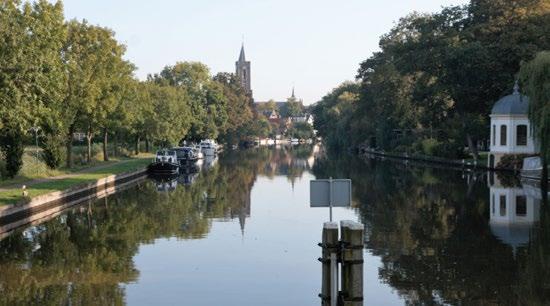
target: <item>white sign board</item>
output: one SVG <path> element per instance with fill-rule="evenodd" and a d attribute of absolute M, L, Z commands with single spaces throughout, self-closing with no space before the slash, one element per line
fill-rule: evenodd
<path fill-rule="evenodd" d="M 310 180 L 310 207 L 347 207 L 351 205 L 351 179 L 322 179 L 320 180 Z"/>

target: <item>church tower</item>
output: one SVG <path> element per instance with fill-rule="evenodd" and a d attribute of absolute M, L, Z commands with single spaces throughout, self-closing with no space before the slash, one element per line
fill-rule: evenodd
<path fill-rule="evenodd" d="M 251 81 L 251 66 L 250 61 L 246 61 L 245 56 L 244 47 L 243 43 L 240 53 L 238 61 L 236 63 L 236 75 L 242 86 L 245 90 L 247 94 L 249 94 L 252 98 Z"/>

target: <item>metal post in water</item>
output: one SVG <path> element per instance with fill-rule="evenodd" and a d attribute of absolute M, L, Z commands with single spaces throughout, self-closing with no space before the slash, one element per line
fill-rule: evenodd
<path fill-rule="evenodd" d="M 322 242 L 320 245 L 322 248 L 322 258 L 318 259 L 322 262 L 322 279 L 321 294 L 319 295 L 322 299 L 322 305 L 327 306 L 336 305 L 331 303 L 337 299 L 337 289 L 336 290 L 336 296 L 334 293 L 334 288 L 338 288 L 337 280 L 335 282 L 337 271 L 335 274 L 333 270 L 333 265 L 337 265 L 336 256 L 339 232 L 337 223 L 329 222 L 323 223 Z"/>
<path fill-rule="evenodd" d="M 342 270 L 342 290 L 343 306 L 358 306 L 363 305 L 363 254 L 364 232 L 364 228 L 362 224 L 354 221 L 341 221 L 341 234 L 342 252 L 341 256 Z"/>

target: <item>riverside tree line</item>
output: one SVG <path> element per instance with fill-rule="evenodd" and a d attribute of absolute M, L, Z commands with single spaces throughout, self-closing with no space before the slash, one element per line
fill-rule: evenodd
<path fill-rule="evenodd" d="M 519 79 L 522 92 L 531 97 L 530 118 L 535 129 L 534 134 L 541 145 L 541 150 L 548 159 L 550 136 L 550 53 L 544 51 L 550 48 L 550 0 L 471 0 L 467 5 L 446 7 L 439 12 L 431 14 L 413 13 L 401 19 L 391 30 L 380 38 L 380 50 L 360 64 L 356 81 L 344 83 L 330 92 L 312 107 L 315 119 L 316 128 L 329 145 L 337 147 L 357 147 L 362 145 L 385 150 L 425 154 L 451 158 L 462 158 L 466 155 L 465 146 L 477 160 L 477 143 L 485 141 L 489 134 L 489 114 L 494 103 L 501 97 L 511 93 L 514 81 Z"/>
<path fill-rule="evenodd" d="M 156 145 L 174 145 L 183 139 L 194 140 L 209 138 L 219 139 L 229 143 L 235 143 L 253 136 L 260 121 L 253 110 L 251 98 L 246 95 L 233 74 L 223 72 L 212 77 L 207 66 L 197 62 L 179 62 L 172 66 L 167 66 L 158 74 L 150 75 L 146 81 L 139 81 L 134 77 L 135 66 L 123 57 L 127 48 L 115 39 L 114 32 L 107 28 L 75 20 L 65 21 L 61 1 L 54 3 L 43 0 L 30 3 L 17 0 L 0 0 L 0 158 L 5 159 L 7 177 L 14 177 L 21 167 L 24 145 L 32 139 L 31 127 L 40 126 L 39 146 L 43 149 L 42 157 L 49 167 L 56 168 L 65 163 L 68 168 L 73 167 L 73 133 L 84 132 L 86 136 L 88 163 L 92 157 L 92 144 L 95 138 L 100 137 L 103 145 L 103 159 L 109 160 L 107 147 L 109 142 L 114 142 L 115 153 L 119 144 L 131 145 L 137 154 L 140 150 L 140 142 L 145 141 L 148 151 L 150 142 Z"/>

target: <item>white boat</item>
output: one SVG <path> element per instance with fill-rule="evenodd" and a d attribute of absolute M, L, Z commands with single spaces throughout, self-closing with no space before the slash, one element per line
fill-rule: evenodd
<path fill-rule="evenodd" d="M 215 156 L 217 153 L 217 145 L 214 140 L 208 139 L 206 140 L 204 140 L 199 144 L 201 148 L 201 150 L 205 157 L 206 156 Z"/>
<path fill-rule="evenodd" d="M 179 147 L 172 149 L 176 152 L 178 161 L 182 166 L 184 165 L 188 165 L 191 163 L 195 163 L 198 158 L 198 157 L 195 150 L 191 147 Z"/>

